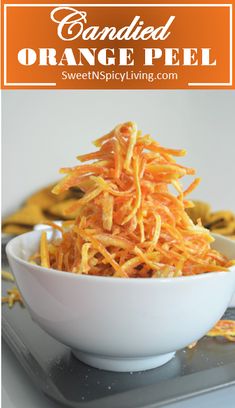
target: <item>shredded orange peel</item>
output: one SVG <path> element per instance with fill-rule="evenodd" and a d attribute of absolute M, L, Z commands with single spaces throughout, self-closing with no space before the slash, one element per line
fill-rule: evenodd
<path fill-rule="evenodd" d="M 16 302 L 19 302 L 22 306 L 23 304 L 23 300 L 21 295 L 17 287 L 13 287 L 12 289 L 7 290 L 7 296 L 2 297 L 2 303 L 8 303 L 9 308 L 12 308 Z"/>
<path fill-rule="evenodd" d="M 207 336 L 211 337 L 215 337 L 220 336 L 225 338 L 230 341 L 235 342 L 235 321 L 233 320 L 221 320 L 217 322 L 217 323 L 207 334 Z"/>
<path fill-rule="evenodd" d="M 227 340 L 231 342 L 235 342 L 235 321 L 233 320 L 219 320 L 215 325 L 206 335 L 206 336 L 211 337 L 222 337 Z M 189 349 L 193 349 L 197 344 L 198 342 L 196 341 L 194 342 L 188 346 Z"/>
<path fill-rule="evenodd" d="M 199 184 L 200 179 L 196 178 L 185 190 L 180 181 L 185 176 L 195 174 L 195 170 L 176 163 L 174 156 L 179 157 L 186 155 L 186 150 L 169 149 L 161 146 L 148 135 L 142 135 L 134 122 L 127 122 L 116 127 L 106 135 L 98 139 L 94 143 L 98 150 L 78 157 L 82 164 L 74 167 L 60 169 L 66 176 L 53 188 L 53 193 L 60 194 L 72 187 L 78 187 L 84 192 L 84 196 L 72 205 L 68 212 L 76 211 L 76 220 L 58 228 L 63 233 L 61 238 L 48 243 L 45 231 L 42 233 L 39 256 L 32 260 L 45 267 L 81 274 L 130 278 L 143 277 L 174 277 L 192 275 L 215 271 L 227 271 L 232 264 L 225 256 L 212 249 L 210 245 L 213 241 L 209 231 L 203 227 L 200 221 L 195 225 L 184 210 L 194 205 L 184 198 Z"/>

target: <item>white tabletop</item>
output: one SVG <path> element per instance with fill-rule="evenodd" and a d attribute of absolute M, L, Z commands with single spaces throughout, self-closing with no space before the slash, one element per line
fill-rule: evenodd
<path fill-rule="evenodd" d="M 2 347 L 2 408 L 59 408 L 60 406 L 47 398 L 36 388 L 22 368 L 5 342 L 3 342 Z M 235 386 L 231 386 L 217 391 L 212 392 L 193 398 L 188 399 L 183 401 L 168 405 L 167 408 L 219 408 L 235 408 Z"/>

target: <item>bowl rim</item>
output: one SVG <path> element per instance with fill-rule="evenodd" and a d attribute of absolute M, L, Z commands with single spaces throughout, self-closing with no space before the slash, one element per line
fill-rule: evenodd
<path fill-rule="evenodd" d="M 92 281 L 119 282 L 147 282 L 172 283 L 189 281 L 191 280 L 206 279 L 210 276 L 213 277 L 221 275 L 223 276 L 230 272 L 235 272 L 235 265 L 229 268 L 228 272 L 224 271 L 208 272 L 201 273 L 201 274 L 185 276 L 174 277 L 158 278 L 124 278 L 108 276 L 103 276 L 84 274 L 77 274 L 70 272 L 63 271 L 51 268 L 47 268 L 37 265 L 31 264 L 27 261 L 14 254 L 12 247 L 15 241 L 21 241 L 23 237 L 27 235 L 38 236 L 41 234 L 41 230 L 33 230 L 17 236 L 12 239 L 7 243 L 6 248 L 7 257 L 12 258 L 15 262 L 34 270 L 41 270 L 42 273 L 46 274 L 51 273 L 60 276 L 65 276 L 69 279 L 88 280 Z M 213 237 L 222 241 L 226 241 L 235 246 L 235 242 L 225 237 L 218 234 L 212 234 Z M 48 229 L 49 232 L 51 229 Z"/>

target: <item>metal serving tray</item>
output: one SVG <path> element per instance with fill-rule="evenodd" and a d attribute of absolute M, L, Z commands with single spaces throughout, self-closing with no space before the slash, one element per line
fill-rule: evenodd
<path fill-rule="evenodd" d="M 162 367 L 144 372 L 131 373 L 114 373 L 92 368 L 79 361 L 74 357 L 69 348 L 56 341 L 46 333 L 33 321 L 25 308 L 17 304 L 10 310 L 7 305 L 3 305 L 2 316 L 2 327 L 3 337 L 34 382 L 46 395 L 66 407 L 87 408 L 133 408 L 144 407 L 153 408 L 213 390 L 235 384 L 235 344 L 224 340 L 205 337 L 199 341 L 195 348 L 182 350 L 176 353 L 176 357 Z M 231 308 L 225 313 L 226 318 L 235 319 L 235 308 Z M 2 269 L 10 270 L 3 250 Z M 13 285 L 9 282 L 3 282 L 3 295 Z"/>

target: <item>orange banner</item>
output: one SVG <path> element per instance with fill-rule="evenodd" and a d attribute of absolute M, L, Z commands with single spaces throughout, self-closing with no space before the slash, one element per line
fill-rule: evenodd
<path fill-rule="evenodd" d="M 233 74 L 233 46 L 232 42 L 233 4 L 223 3 L 158 3 L 117 3 L 86 3 L 81 4 L 71 3 L 21 3 L 15 4 L 7 2 L 3 6 L 2 65 L 2 88 L 7 89 L 132 89 L 234 89 Z"/>

